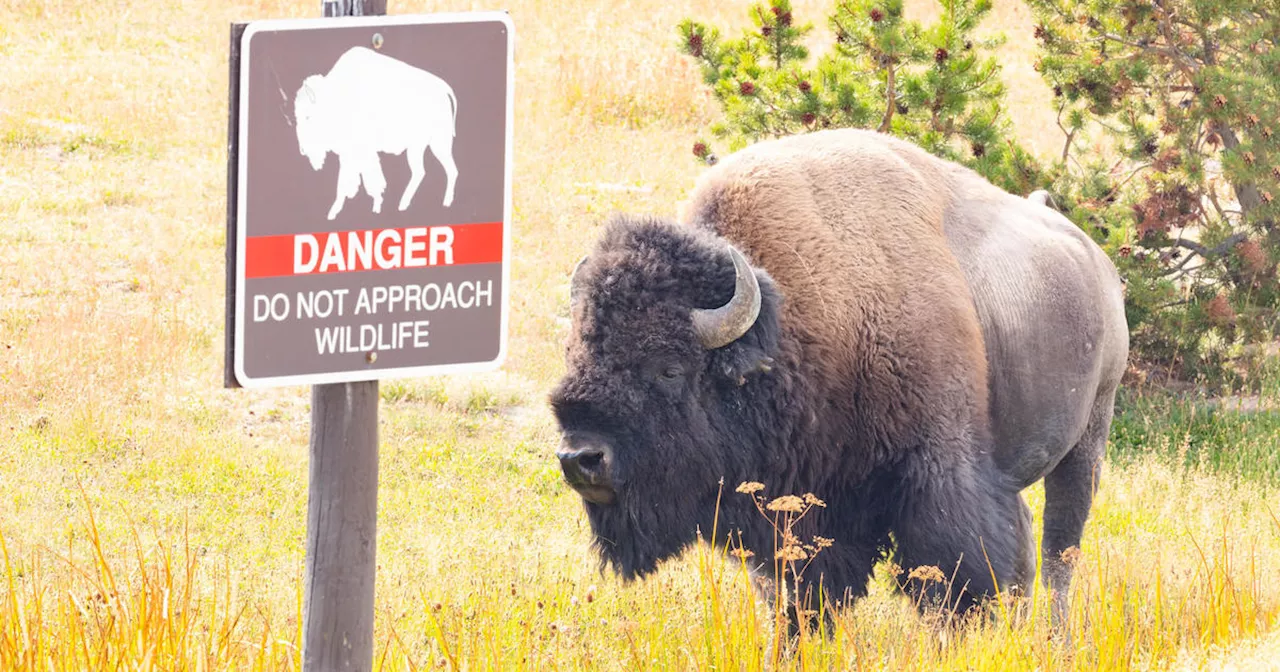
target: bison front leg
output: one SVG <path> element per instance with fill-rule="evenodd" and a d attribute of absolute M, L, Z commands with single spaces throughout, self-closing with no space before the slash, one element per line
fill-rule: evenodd
<path fill-rule="evenodd" d="M 372 213 L 380 213 L 387 181 L 382 170 L 380 158 L 374 153 L 370 160 L 366 159 L 362 164 L 362 169 L 360 175 L 365 190 L 373 200 Z"/>
<path fill-rule="evenodd" d="M 900 579 L 921 608 L 940 607 L 964 614 L 978 606 L 983 599 L 1018 586 L 1026 587 L 1030 527 L 1025 506 L 1016 488 L 1003 482 L 994 466 L 972 466 L 955 469 L 939 469 L 935 467 L 919 470 L 928 480 L 906 484 L 893 526 L 897 544 L 897 561 L 906 573 Z"/>
<path fill-rule="evenodd" d="M 361 172 L 359 168 L 352 165 L 352 162 L 339 155 L 339 172 L 337 181 L 335 198 L 328 212 L 327 219 L 334 220 L 343 207 L 346 200 L 355 196 L 359 191 L 361 180 Z"/>

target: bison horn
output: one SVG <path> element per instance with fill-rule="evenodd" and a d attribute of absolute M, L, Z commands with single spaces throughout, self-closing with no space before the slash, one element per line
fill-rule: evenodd
<path fill-rule="evenodd" d="M 708 349 L 720 348 L 736 340 L 746 333 L 756 321 L 761 307 L 760 289 L 755 275 L 746 259 L 735 247 L 730 246 L 729 250 L 735 269 L 735 289 L 732 298 L 722 307 L 711 309 L 695 309 L 692 313 L 693 328 L 702 345 Z"/>
<path fill-rule="evenodd" d="M 576 307 L 580 299 L 581 289 L 578 283 L 578 272 L 589 257 L 584 255 L 576 265 L 571 275 L 570 282 L 570 306 L 571 310 Z"/>

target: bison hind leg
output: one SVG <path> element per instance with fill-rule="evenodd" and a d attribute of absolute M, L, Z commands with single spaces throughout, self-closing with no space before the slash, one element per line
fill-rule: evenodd
<path fill-rule="evenodd" d="M 441 165 L 446 175 L 446 185 L 443 200 L 443 205 L 448 208 L 453 201 L 455 185 L 458 174 L 457 168 L 452 155 L 453 139 L 452 135 L 441 134 L 433 140 L 429 148 L 433 155 Z"/>
<path fill-rule="evenodd" d="M 1045 478 L 1045 499 L 1042 548 L 1042 579 L 1053 595 L 1052 615 L 1056 623 L 1063 623 L 1068 615 L 1068 594 L 1073 572 L 1072 563 L 1077 555 L 1083 532 L 1099 484 L 1101 464 L 1104 456 L 1114 408 L 1114 390 L 1109 394 L 1099 395 L 1084 434 L 1078 442 Z"/>

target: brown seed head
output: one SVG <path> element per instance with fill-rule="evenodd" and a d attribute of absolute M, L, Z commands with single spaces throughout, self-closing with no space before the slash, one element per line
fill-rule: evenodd
<path fill-rule="evenodd" d="M 736 488 L 736 492 L 746 494 L 752 494 L 762 490 L 765 488 L 764 484 L 757 482 L 743 482 Z"/>
<path fill-rule="evenodd" d="M 808 557 L 806 551 L 802 548 L 798 546 L 784 546 L 775 553 L 775 559 L 781 559 L 787 561 L 794 561 L 803 560 Z"/>
<path fill-rule="evenodd" d="M 911 570 L 908 575 L 908 580 L 919 580 L 925 583 L 945 581 L 945 575 L 938 567 L 929 565 L 916 567 Z"/>
<path fill-rule="evenodd" d="M 826 507 L 825 502 L 824 502 L 812 493 L 806 493 L 803 498 L 805 503 L 811 506 Z"/>
<path fill-rule="evenodd" d="M 793 495 L 785 495 L 774 499 L 768 503 L 767 508 L 773 511 L 780 511 L 796 513 L 803 511 L 804 507 L 804 503 L 801 498 Z"/>

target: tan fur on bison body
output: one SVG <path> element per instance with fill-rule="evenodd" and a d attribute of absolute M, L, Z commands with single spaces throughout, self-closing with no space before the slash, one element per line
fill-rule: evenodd
<path fill-rule="evenodd" d="M 832 393 L 855 393 L 854 382 L 876 390 L 860 400 L 871 405 L 889 444 L 928 414 L 930 425 L 944 431 L 989 430 L 997 466 L 1021 488 L 1045 478 L 1044 575 L 1062 599 L 1071 574 L 1060 553 L 1078 544 L 1097 484 L 1116 392 L 1129 352 L 1121 279 L 1103 251 L 1068 220 L 1036 199 L 1018 198 L 999 189 L 969 169 L 938 158 L 909 143 L 869 131 L 841 129 L 759 143 L 729 157 L 701 176 L 680 217 L 688 225 L 714 232 L 741 249 L 776 281 L 784 297 L 783 329 L 798 333 L 796 356 L 810 361 Z M 867 465 L 895 458 L 868 455 Z M 1028 554 L 1018 574 L 1030 573 Z"/>

